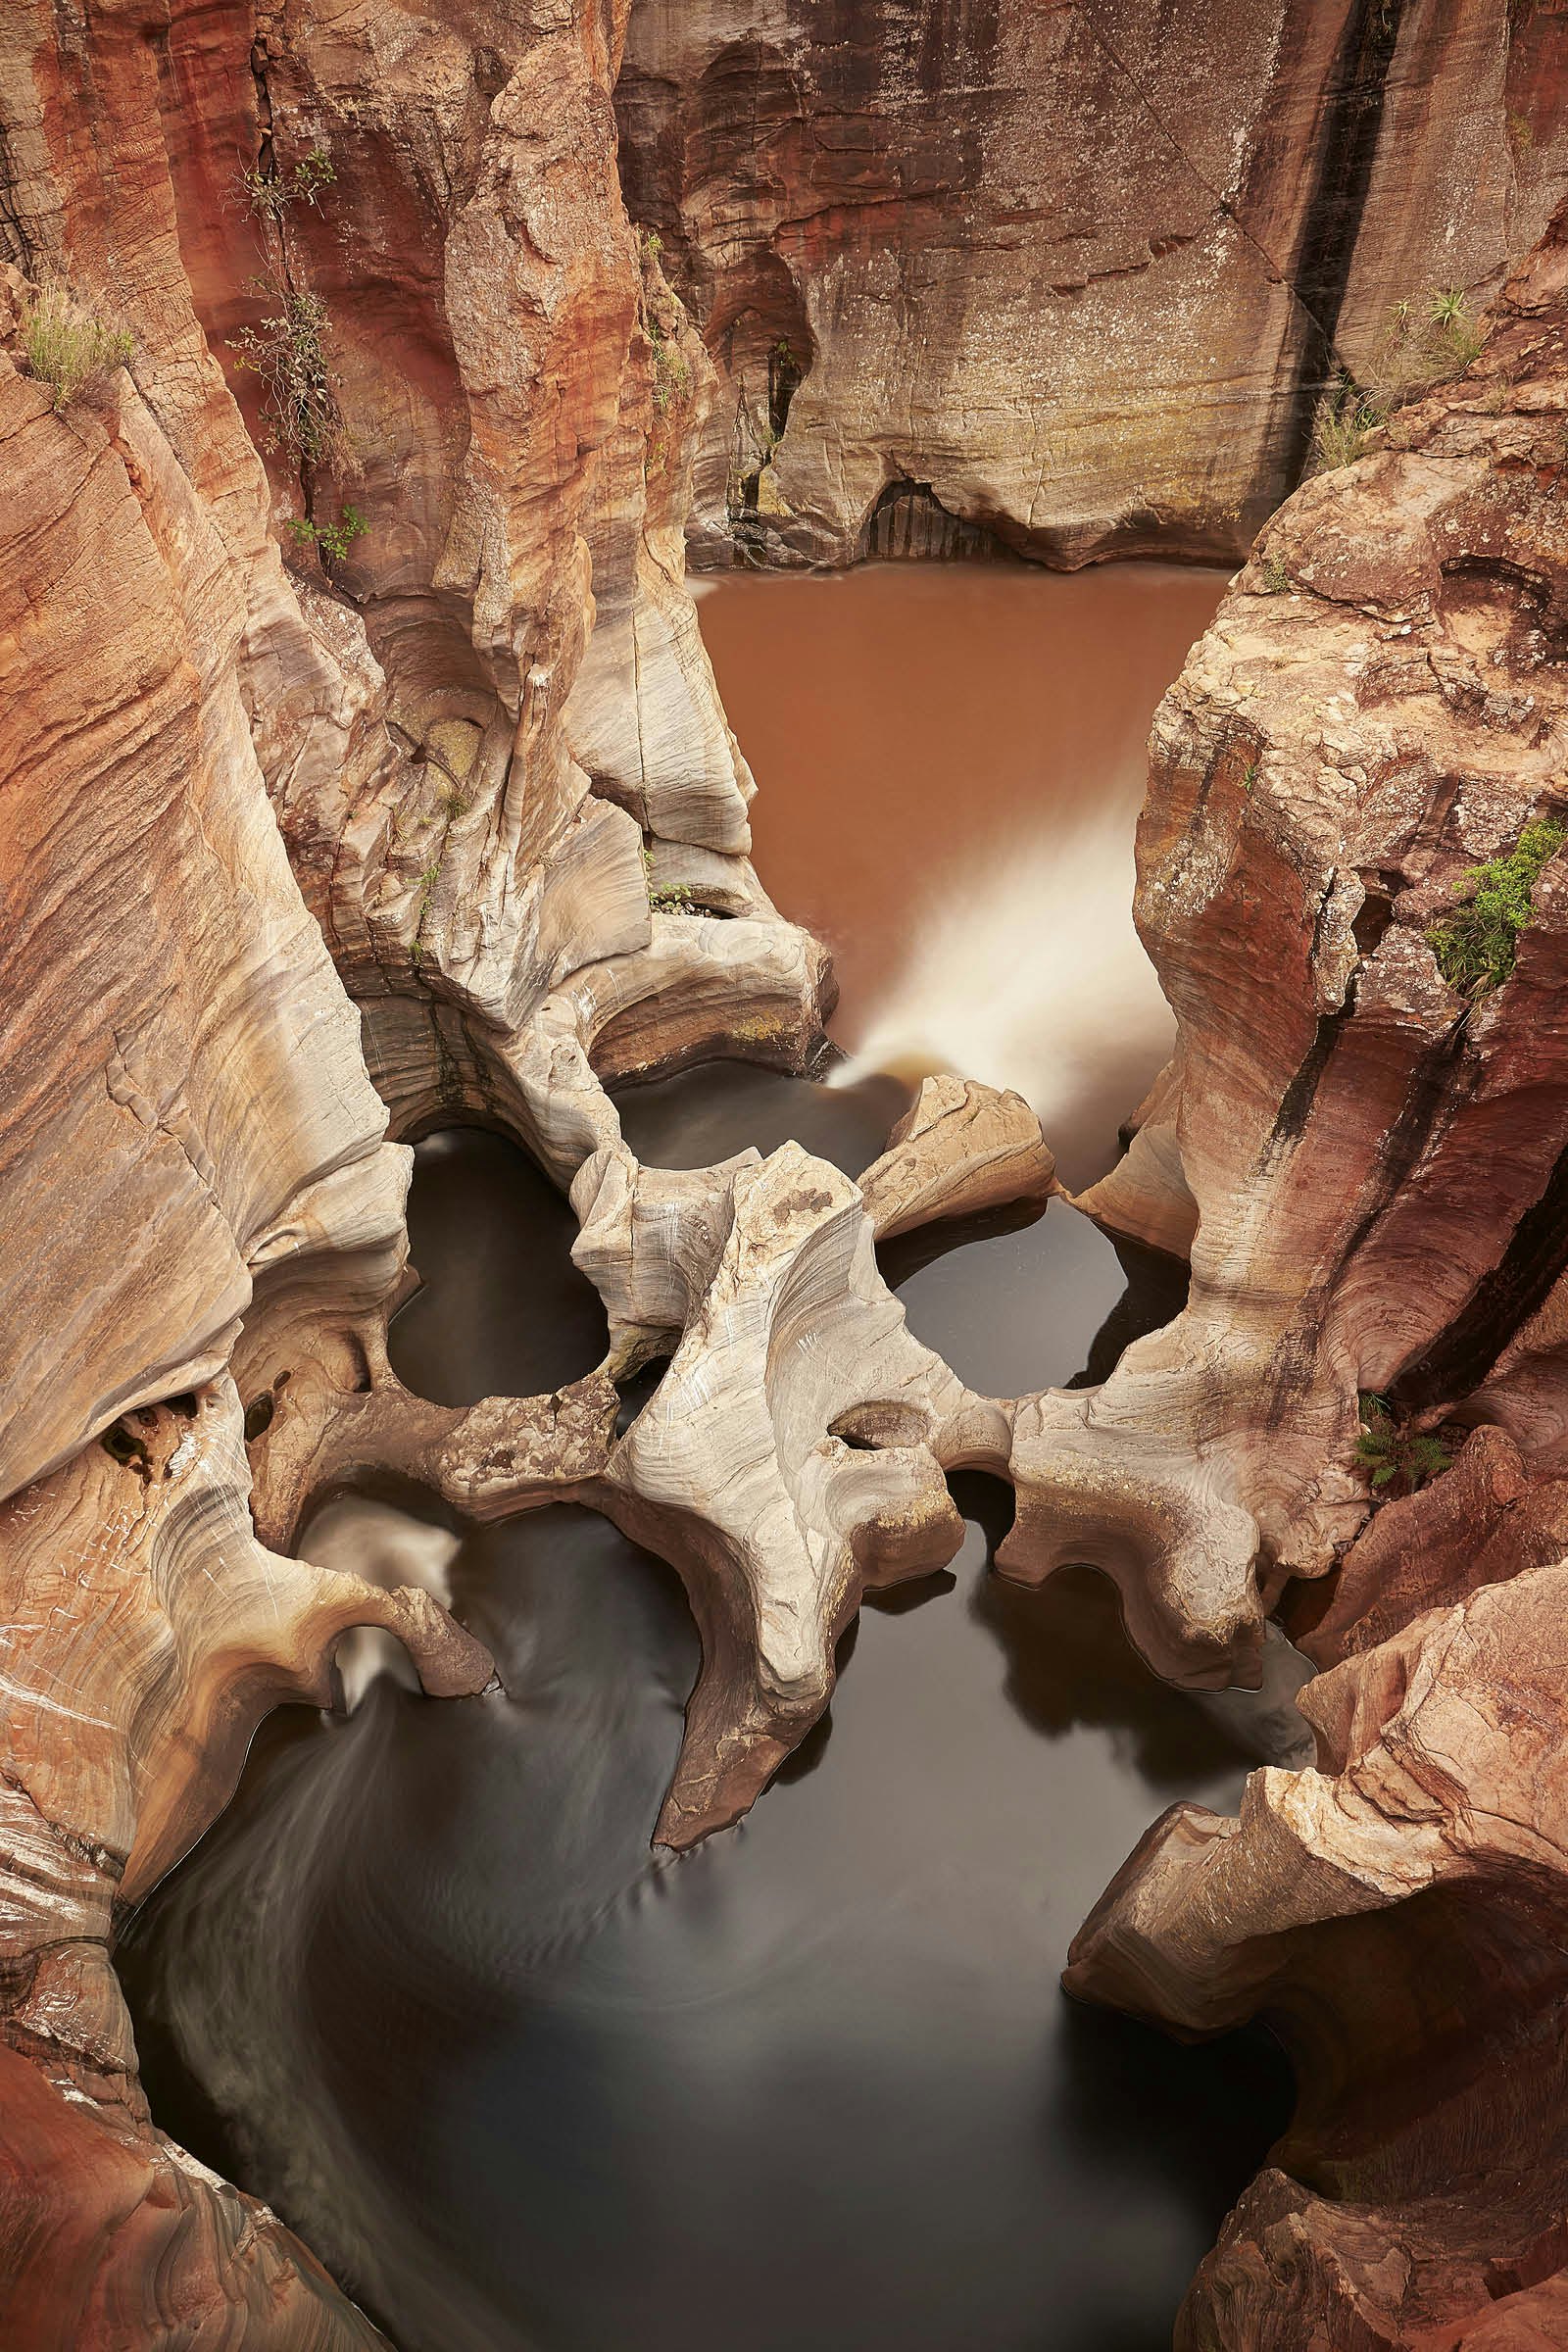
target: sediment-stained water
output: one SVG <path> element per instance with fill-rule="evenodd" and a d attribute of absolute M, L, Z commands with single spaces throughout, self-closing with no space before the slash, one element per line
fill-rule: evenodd
<path fill-rule="evenodd" d="M 377 1674 L 350 1715 L 287 1710 L 263 1728 L 234 1807 L 137 1920 L 122 1956 L 155 2113 L 200 2154 L 272 2200 L 409 2352 L 1151 2352 L 1165 2344 L 1186 2278 L 1289 2110 L 1284 2062 L 1260 2033 L 1195 2049 L 1064 2001 L 1056 1981 L 1073 1929 L 1149 1822 L 1178 1795 L 1229 1807 L 1258 1755 L 1287 1755 L 1301 1727 L 1277 1701 L 1192 1700 L 1155 1683 L 1125 1644 L 1109 1586 L 1085 1570 L 1028 1593 L 988 1571 L 1012 1499 L 996 1481 L 955 1481 L 969 1535 L 954 1569 L 882 1597 L 845 1637 L 834 1707 L 743 1824 L 680 1860 L 648 1849 L 697 1660 L 696 1631 L 675 1575 L 588 1511 L 558 1507 L 452 1542 L 402 1495 L 335 1505 L 314 1534 L 335 1562 L 428 1579 L 496 1653 L 503 1690 L 438 1703 Z M 517 1151 L 495 1137 L 459 1133 L 420 1146 L 410 1218 L 425 1291 L 393 1325 L 394 1365 L 413 1388 L 451 1402 L 575 1378 L 603 1348 L 603 1313 L 567 1257 L 572 1220 Z M 1071 1380 L 1177 1303 L 1167 1268 L 1122 1265 L 1087 1221 L 1057 1204 L 1029 1226 L 997 1225 L 944 1255 L 917 1234 L 884 1253 L 916 1331 L 993 1394 Z M 647 1158 L 689 1166 L 792 1133 L 854 1173 L 875 1154 L 907 1088 L 873 1072 L 835 1088 L 746 1070 L 704 1070 L 622 1098 L 627 1136 Z M 1064 1107 L 1068 1146 L 1093 1153 L 1094 1097 Z M 960 580 L 949 628 L 961 667 L 967 610 Z"/>
<path fill-rule="evenodd" d="M 735 577 L 705 589 L 699 609 L 726 709 L 760 785 L 752 813 L 757 865 L 776 903 L 831 945 L 843 994 L 834 1028 L 858 1077 L 867 1070 L 948 1068 L 1022 1092 L 1036 1106 L 1075 1189 L 1111 1164 L 1118 1127 L 1167 1054 L 1172 1023 L 1132 927 L 1132 834 L 1146 776 L 1145 745 L 1156 703 L 1217 609 L 1224 573 L 1138 562 L 1063 576 L 1021 565 L 883 564 L 839 576 Z"/>

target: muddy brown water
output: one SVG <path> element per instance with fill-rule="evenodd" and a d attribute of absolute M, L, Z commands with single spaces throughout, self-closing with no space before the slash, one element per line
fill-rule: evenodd
<path fill-rule="evenodd" d="M 675 1575 L 587 1511 L 559 1507 L 459 1540 L 412 1491 L 340 1506 L 311 1549 L 382 1575 L 427 1573 L 496 1654 L 504 1691 L 436 1703 L 379 1675 L 352 1715 L 282 1710 L 260 1733 L 236 1803 L 136 1920 L 122 1955 L 156 2114 L 201 2155 L 271 2200 L 409 2352 L 1137 2352 L 1165 2345 L 1185 2280 L 1289 2112 L 1288 2071 L 1260 2032 L 1194 2048 L 1064 2001 L 1056 1981 L 1073 1929 L 1149 1822 L 1179 1795 L 1231 1808 L 1248 1766 L 1299 1732 L 1259 1701 L 1190 1699 L 1155 1683 L 1125 1644 L 1108 1586 L 1085 1570 L 1031 1594 L 989 1572 L 1011 1498 L 997 1482 L 956 1480 L 968 1537 L 955 1568 L 868 1606 L 844 1642 L 833 1709 L 743 1824 L 678 1861 L 648 1848 L 697 1659 L 696 1632 Z M 456 1132 L 420 1146 L 410 1219 L 425 1289 L 393 1325 L 396 1369 L 423 1394 L 451 1400 L 549 1387 L 590 1368 L 604 1346 L 603 1312 L 569 1262 L 570 1214 L 518 1152 L 496 1136 Z M 1124 1269 L 1085 1221 L 1058 1207 L 1031 1226 L 972 1235 L 941 1256 L 918 1235 L 886 1264 L 922 1336 L 993 1391 L 1068 1380 L 1173 1304 L 1158 1268 Z M 744 1070 L 700 1070 L 622 1099 L 637 1149 L 687 1165 L 794 1133 L 853 1172 L 874 1153 L 908 1091 L 900 1077 L 861 1070 L 833 1087 Z M 968 582 L 956 579 L 948 632 L 962 656 Z M 1065 584 L 1027 575 L 1047 623 Z M 770 635 L 766 583 L 743 584 Z"/>
<path fill-rule="evenodd" d="M 760 786 L 752 812 L 756 863 L 775 903 L 830 945 L 843 993 L 834 1028 L 854 1070 L 946 1068 L 1021 1091 L 1036 1106 L 1075 1189 L 1112 1163 L 1117 1128 L 1165 1058 L 1173 1026 L 1131 925 L 1133 829 L 1146 779 L 1146 744 L 1153 710 L 1215 611 L 1226 575 L 1211 569 L 1136 562 L 1064 576 L 1021 565 L 887 564 L 837 576 L 736 577 L 704 590 L 699 611 L 729 716 Z"/>

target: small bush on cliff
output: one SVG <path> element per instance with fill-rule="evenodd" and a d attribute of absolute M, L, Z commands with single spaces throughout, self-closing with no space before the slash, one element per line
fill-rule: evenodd
<path fill-rule="evenodd" d="M 1568 826 L 1544 817 L 1525 826 L 1514 851 L 1469 870 L 1453 888 L 1465 902 L 1426 935 L 1447 985 L 1475 1001 L 1501 985 L 1513 969 L 1518 940 L 1530 920 L 1534 887 L 1548 860 L 1568 839 Z"/>
<path fill-rule="evenodd" d="M 255 327 L 243 328 L 227 339 L 238 368 L 258 375 L 265 389 L 264 410 L 274 445 L 313 465 L 342 460 L 345 436 L 336 397 L 336 380 L 325 354 L 331 323 L 326 304 L 316 295 L 272 279 L 256 280 L 256 291 L 273 307 Z"/>
<path fill-rule="evenodd" d="M 1338 387 L 1320 398 L 1314 416 L 1312 441 L 1315 472 L 1328 471 L 1354 463 L 1368 452 L 1373 436 L 1385 426 L 1389 415 L 1386 406 L 1345 378 Z"/>
<path fill-rule="evenodd" d="M 1462 289 L 1450 288 L 1433 290 L 1427 301 L 1428 335 L 1426 339 L 1427 348 L 1440 362 L 1448 361 L 1460 368 L 1470 366 L 1483 347 L 1484 336 L 1468 306 L 1468 297 Z"/>
<path fill-rule="evenodd" d="M 1449 1467 L 1451 1458 L 1446 1446 L 1436 1437 L 1414 1432 L 1399 1423 L 1387 1399 L 1375 1393 L 1361 1392 L 1358 1401 L 1362 1428 L 1354 1452 L 1373 1490 L 1381 1490 L 1399 1480 L 1404 1493 L 1412 1493 Z"/>
<path fill-rule="evenodd" d="M 46 280 L 36 293 L 24 297 L 21 311 L 22 348 L 31 376 L 52 387 L 54 411 L 63 413 L 72 401 L 131 358 L 133 340 L 127 331 L 114 328 L 74 300 L 62 280 Z"/>
<path fill-rule="evenodd" d="M 288 532 L 302 550 L 313 547 L 331 560 L 341 562 L 346 558 L 353 543 L 365 534 L 368 524 L 359 509 L 346 503 L 337 521 L 321 523 L 310 518 L 290 517 L 286 524 Z"/>
<path fill-rule="evenodd" d="M 327 152 L 318 146 L 309 151 L 297 164 L 267 172 L 260 169 L 240 172 L 239 184 L 249 208 L 259 219 L 277 220 L 291 205 L 301 201 L 316 208 L 322 190 L 335 184 L 338 175 Z"/>

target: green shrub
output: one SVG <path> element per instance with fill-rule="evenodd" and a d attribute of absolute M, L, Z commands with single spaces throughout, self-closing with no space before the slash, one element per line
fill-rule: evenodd
<path fill-rule="evenodd" d="M 1554 819 L 1542 818 L 1524 827 L 1514 851 L 1469 870 L 1453 887 L 1465 902 L 1426 935 L 1446 985 L 1475 1001 L 1501 985 L 1512 971 L 1519 938 L 1530 920 L 1533 889 L 1547 861 L 1568 839 L 1568 827 Z"/>
<path fill-rule="evenodd" d="M 1399 1422 L 1385 1396 L 1363 1391 L 1358 1397 L 1361 1431 L 1354 1452 L 1373 1490 L 1381 1490 L 1398 1479 L 1405 1493 L 1413 1493 L 1450 1466 L 1451 1456 L 1438 1438 L 1413 1432 Z"/>
<path fill-rule="evenodd" d="M 241 329 L 227 339 L 238 368 L 258 374 L 265 389 L 264 410 L 274 445 L 313 465 L 340 460 L 346 443 L 336 398 L 336 380 L 325 354 L 331 323 L 326 304 L 316 295 L 273 278 L 255 281 L 257 293 L 274 307 L 255 327 Z"/>
<path fill-rule="evenodd" d="M 63 413 L 73 400 L 130 359 L 133 347 L 129 332 L 114 328 L 74 299 L 63 280 L 49 279 L 22 301 L 21 340 L 29 374 L 52 387 L 54 411 Z"/>
<path fill-rule="evenodd" d="M 300 548 L 316 547 L 324 557 L 340 562 L 346 558 L 353 543 L 366 533 L 368 525 L 363 514 L 352 504 L 344 505 L 337 522 L 318 523 L 309 518 L 290 517 L 285 526 Z"/>
<path fill-rule="evenodd" d="M 1283 563 L 1274 555 L 1266 555 L 1260 564 L 1262 592 L 1272 596 L 1290 592 L 1293 584 L 1290 575 Z"/>
<path fill-rule="evenodd" d="M 297 164 L 266 173 L 260 169 L 239 172 L 239 183 L 251 211 L 260 218 L 276 220 L 291 204 L 302 201 L 315 207 L 323 189 L 336 183 L 336 171 L 327 152 L 318 146 L 309 151 Z"/>
<path fill-rule="evenodd" d="M 690 888 L 684 885 L 670 885 L 655 888 L 652 877 L 653 869 L 651 854 L 645 842 L 642 852 L 643 866 L 650 909 L 654 911 L 692 914 L 699 914 L 706 910 L 696 902 Z"/>

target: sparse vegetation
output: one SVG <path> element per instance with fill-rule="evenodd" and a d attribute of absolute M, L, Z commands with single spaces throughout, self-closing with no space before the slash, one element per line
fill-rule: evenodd
<path fill-rule="evenodd" d="M 1530 921 L 1533 890 L 1546 863 L 1568 838 L 1568 826 L 1552 818 L 1540 818 L 1525 827 L 1513 851 L 1469 870 L 1454 887 L 1464 903 L 1426 934 L 1446 984 L 1474 1002 L 1505 982 L 1513 968 L 1519 938 Z"/>
<path fill-rule="evenodd" d="M 272 307 L 255 327 L 241 329 L 228 339 L 237 368 L 257 374 L 265 388 L 264 411 L 274 445 L 310 465 L 341 460 L 346 440 L 336 397 L 336 379 L 325 354 L 331 323 L 326 304 L 313 293 L 296 289 L 275 278 L 254 280 L 256 292 Z"/>
<path fill-rule="evenodd" d="M 318 146 L 309 151 L 297 164 L 268 172 L 259 168 L 239 172 L 239 183 L 250 211 L 259 218 L 275 221 L 290 205 L 301 202 L 317 207 L 321 191 L 336 183 L 337 174 L 328 153 Z"/>
<path fill-rule="evenodd" d="M 339 563 L 346 558 L 353 543 L 365 534 L 368 524 L 361 511 L 350 503 L 343 508 L 337 520 L 321 523 L 306 517 L 290 517 L 285 526 L 300 549 L 316 548 L 326 558 Z"/>
<path fill-rule="evenodd" d="M 1485 339 L 1464 288 L 1431 288 L 1420 300 L 1405 298 L 1390 306 L 1382 337 L 1360 381 L 1343 370 L 1337 385 L 1318 400 L 1313 428 L 1314 471 L 1332 470 L 1363 457 L 1399 403 L 1469 367 L 1483 349 Z"/>
<path fill-rule="evenodd" d="M 1373 438 L 1387 422 L 1388 408 L 1344 376 L 1337 388 L 1320 396 L 1313 418 L 1312 443 L 1315 471 L 1328 471 L 1352 464 L 1368 453 Z"/>
<path fill-rule="evenodd" d="M 1281 561 L 1273 555 L 1265 555 L 1260 566 L 1263 593 L 1270 595 L 1279 595 L 1291 592 L 1292 582 L 1289 573 Z"/>
<path fill-rule="evenodd" d="M 651 911 L 690 914 L 699 914 L 705 911 L 696 901 L 690 888 L 684 885 L 669 885 L 656 888 L 653 883 L 651 854 L 645 844 L 642 854 L 646 887 Z"/>
<path fill-rule="evenodd" d="M 1403 1493 L 1414 1493 L 1450 1466 L 1451 1457 L 1446 1446 L 1436 1437 L 1413 1431 L 1399 1420 L 1387 1398 L 1375 1393 L 1361 1392 L 1358 1398 L 1361 1432 L 1355 1446 L 1355 1455 L 1374 1492 L 1399 1482 Z"/>
<path fill-rule="evenodd" d="M 62 414 L 72 402 L 131 358 L 133 343 L 128 331 L 116 328 L 74 298 L 63 279 L 49 278 L 22 301 L 21 345 L 30 375 L 52 388 L 54 411 Z"/>
<path fill-rule="evenodd" d="M 691 389 L 692 377 L 690 361 L 660 320 L 651 312 L 645 319 L 645 328 L 653 355 L 655 372 L 654 407 L 661 416 L 666 416 L 677 395 L 684 397 Z"/>

